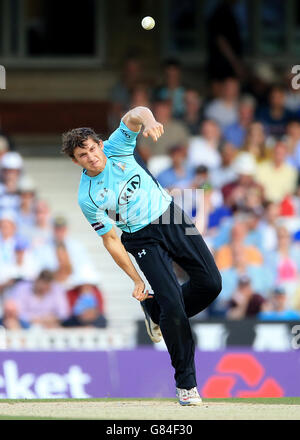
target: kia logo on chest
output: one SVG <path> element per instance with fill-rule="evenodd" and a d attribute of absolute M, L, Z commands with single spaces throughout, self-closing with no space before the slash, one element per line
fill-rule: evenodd
<path fill-rule="evenodd" d="M 122 189 L 119 196 L 118 203 L 120 206 L 125 205 L 129 203 L 129 202 L 133 197 L 133 196 L 140 187 L 141 180 L 140 175 L 136 175 L 126 182 L 126 183 Z"/>

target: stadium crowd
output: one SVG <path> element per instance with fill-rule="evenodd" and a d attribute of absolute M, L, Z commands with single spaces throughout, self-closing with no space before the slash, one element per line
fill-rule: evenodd
<path fill-rule="evenodd" d="M 0 324 L 9 329 L 18 329 L 39 326 L 47 328 L 81 326 L 106 327 L 106 321 L 102 294 L 98 287 L 99 281 L 92 263 L 82 244 L 69 236 L 67 221 L 62 217 L 53 218 L 47 202 L 39 198 L 35 184 L 24 171 L 23 159 L 19 153 L 11 149 L 9 139 L 2 133 L 0 137 L 0 153 L 1 175 L 0 194 L 0 301 L 1 315 Z"/>
<path fill-rule="evenodd" d="M 279 84 L 263 72 L 256 82 L 246 84 L 232 76 L 211 82 L 206 95 L 184 84 L 181 64 L 175 60 L 168 60 L 164 66 L 163 81 L 158 83 L 145 77 L 140 59 L 132 57 L 126 61 L 121 77 L 110 92 L 110 111 L 108 117 L 110 132 L 116 128 L 122 115 L 129 109 L 141 105 L 151 108 L 157 120 L 164 125 L 164 135 L 155 143 L 139 134 L 137 146 L 138 153 L 152 173 L 194 220 L 215 258 L 223 279 L 222 292 L 214 303 L 202 314 L 204 318 L 214 317 L 232 319 L 251 317 L 264 320 L 300 320 L 300 92 L 291 88 L 289 79 Z M 103 298 L 95 271 L 87 253 L 81 244 L 69 236 L 67 221 L 62 217 L 53 218 L 48 204 L 39 198 L 34 182 L 24 173 L 22 156 L 11 147 L 9 139 L 1 132 L 0 137 L 0 286 L 1 324 L 10 329 L 25 328 L 35 325 L 51 328 L 61 326 L 106 326 Z M 187 275 L 175 265 L 178 277 L 183 282 Z M 201 190 L 199 198 L 194 190 Z"/>

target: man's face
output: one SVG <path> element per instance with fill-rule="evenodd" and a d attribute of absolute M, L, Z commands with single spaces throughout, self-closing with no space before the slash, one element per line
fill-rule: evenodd
<path fill-rule="evenodd" d="M 68 231 L 67 230 L 67 226 L 56 226 L 54 229 L 54 234 L 57 241 L 64 241 L 64 240 L 66 237 Z"/>
<path fill-rule="evenodd" d="M 37 279 L 35 282 L 35 286 L 34 290 L 36 294 L 40 295 L 44 295 L 51 290 L 52 282 L 50 281 L 41 279 Z"/>
<path fill-rule="evenodd" d="M 172 110 L 171 105 L 170 103 L 166 101 L 167 102 L 159 102 L 155 103 L 154 109 L 154 113 L 157 120 L 158 121 L 162 121 L 165 123 L 171 119 Z"/>
<path fill-rule="evenodd" d="M 284 107 L 285 99 L 285 95 L 283 90 L 274 88 L 276 89 L 273 89 L 270 94 L 270 98 L 269 98 L 271 106 L 278 107 Z"/>
<path fill-rule="evenodd" d="M 89 138 L 83 142 L 83 147 L 76 147 L 74 150 L 74 155 L 73 162 L 79 165 L 84 168 L 88 171 L 88 175 L 93 176 L 97 175 L 104 169 L 106 162 L 107 158 L 103 152 L 103 142 L 101 141 L 98 143 L 91 138 Z"/>
<path fill-rule="evenodd" d="M 286 158 L 287 152 L 287 148 L 286 144 L 282 142 L 278 142 L 275 146 L 273 152 L 273 157 L 274 161 L 276 164 L 280 164 L 284 163 Z"/>
<path fill-rule="evenodd" d="M 4 239 L 8 239 L 14 236 L 16 229 L 14 222 L 9 219 L 7 219 L 3 218 L 0 222 L 0 232 L 2 236 Z"/>

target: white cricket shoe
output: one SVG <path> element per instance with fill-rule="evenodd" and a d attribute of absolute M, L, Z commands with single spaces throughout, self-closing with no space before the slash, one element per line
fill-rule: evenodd
<path fill-rule="evenodd" d="M 193 388 L 188 390 L 184 389 L 176 388 L 176 395 L 178 399 L 180 404 L 184 406 L 195 406 L 200 405 L 202 404 L 202 400 L 200 396 L 196 387 Z"/>
<path fill-rule="evenodd" d="M 145 315 L 145 323 L 148 335 L 153 342 L 156 343 L 160 342 L 162 339 L 162 335 L 161 330 L 158 324 L 155 324 L 152 320 L 149 314 L 146 309 L 146 308 L 142 301 L 140 304 Z"/>

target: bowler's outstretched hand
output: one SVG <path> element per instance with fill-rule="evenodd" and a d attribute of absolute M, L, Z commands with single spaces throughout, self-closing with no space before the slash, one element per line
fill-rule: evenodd
<path fill-rule="evenodd" d="M 148 137 L 150 136 L 155 142 L 161 137 L 164 132 L 164 129 L 162 124 L 156 121 L 146 124 L 143 132 L 143 136 L 147 138 Z"/>

